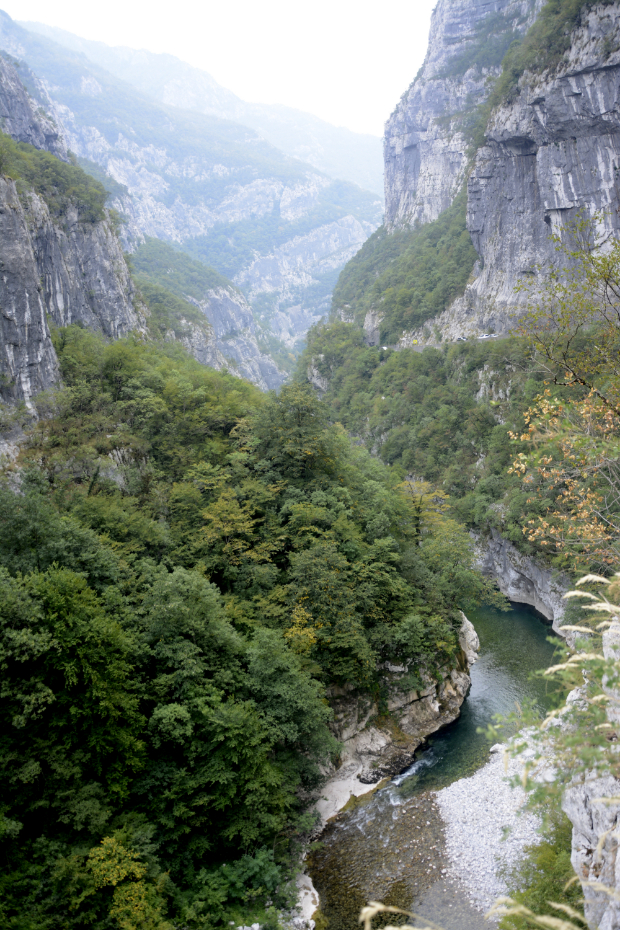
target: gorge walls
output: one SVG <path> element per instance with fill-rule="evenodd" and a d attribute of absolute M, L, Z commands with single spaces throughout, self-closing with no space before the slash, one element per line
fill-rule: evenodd
<path fill-rule="evenodd" d="M 468 160 L 465 119 L 489 94 L 489 78 L 499 73 L 503 53 L 514 38 L 523 34 L 533 18 L 533 0 L 458 0 L 451 2 L 440 0 L 433 13 L 427 55 L 420 72 L 404 94 L 386 123 L 384 142 L 385 186 L 385 225 L 390 228 L 426 223 L 436 219 L 451 203 L 466 179 Z M 491 56 L 487 48 L 491 35 L 494 43 Z"/>
<path fill-rule="evenodd" d="M 573 31 L 568 51 L 558 66 L 540 73 L 524 72 L 514 97 L 494 111 L 486 126 L 484 143 L 475 150 L 469 121 L 481 117 L 480 105 L 489 91 L 488 77 L 498 73 L 487 31 L 499 15 L 516 37 L 530 24 L 538 8 L 527 4 L 462 2 L 455 4 L 439 3 L 434 13 L 427 58 L 421 72 L 386 125 L 386 223 L 391 228 L 430 222 L 449 206 L 463 183 L 467 184 L 467 227 L 479 258 L 464 293 L 428 328 L 404 335 L 403 344 L 434 342 L 489 332 L 508 333 L 528 299 L 522 283 L 540 281 L 560 259 L 550 234 L 560 234 L 578 214 L 597 218 L 597 231 L 602 241 L 618 227 L 620 152 L 620 3 L 595 5 L 583 12 L 580 25 Z M 464 71 L 475 53 L 476 35 L 486 37 L 487 47 L 480 49 L 477 64 Z"/>

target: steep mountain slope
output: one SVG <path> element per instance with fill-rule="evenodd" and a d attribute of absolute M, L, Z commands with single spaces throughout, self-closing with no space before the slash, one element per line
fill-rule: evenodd
<path fill-rule="evenodd" d="M 279 387 L 286 377 L 256 340 L 257 327 L 243 295 L 227 279 L 159 241 L 149 248 L 146 242 L 135 257 L 141 272 L 135 280 L 127 265 L 118 236 L 118 216 L 105 208 L 106 190 L 75 163 L 55 125 L 26 90 L 21 78 L 25 78 L 35 93 L 43 91 L 33 74 L 0 57 L 0 99 L 6 132 L 0 135 L 0 234 L 2 242 L 0 391 L 3 401 L 24 401 L 29 407 L 34 396 L 58 382 L 58 371 L 50 327 L 76 323 L 114 340 L 133 331 L 152 338 L 179 342 L 202 363 L 218 369 L 228 368 L 266 390 Z M 164 264 L 165 273 L 160 281 L 155 272 Z"/>
<path fill-rule="evenodd" d="M 552 234 L 559 234 L 579 215 L 596 219 L 602 240 L 617 230 L 620 200 L 616 177 L 620 163 L 620 107 L 617 88 L 620 71 L 620 6 L 614 2 L 535 5 L 510 1 L 490 4 L 461 0 L 457 3 L 440 2 L 434 11 L 427 57 L 423 68 L 387 122 L 385 139 L 386 227 L 367 242 L 343 273 L 334 293 L 333 316 L 362 323 L 375 342 L 430 344 L 487 333 L 506 333 L 514 326 L 528 298 L 524 282 L 535 287 L 560 260 Z"/>
<path fill-rule="evenodd" d="M 261 298 L 261 311 L 267 323 L 273 314 L 290 312 L 297 322 L 291 342 L 327 310 L 336 273 L 355 252 L 379 222 L 381 206 L 375 196 L 345 182 L 334 181 L 278 151 L 245 126 L 216 118 L 156 104 L 78 53 L 68 51 L 47 39 L 27 32 L 3 13 L 0 17 L 0 48 L 26 61 L 45 82 L 48 102 L 58 123 L 62 125 L 69 147 L 79 156 L 98 164 L 130 192 L 112 202 L 128 219 L 125 237 L 130 246 L 146 234 L 180 244 L 183 248 Z"/>
<path fill-rule="evenodd" d="M 428 49 L 424 64 L 386 123 L 384 143 L 386 212 L 385 221 L 388 228 L 433 221 L 450 205 L 465 180 L 468 161 L 468 124 L 477 107 L 488 97 L 493 79 L 500 73 L 502 60 L 512 42 L 522 36 L 533 18 L 534 0 L 494 0 L 490 3 L 462 0 L 451 2 L 439 1 L 432 15 Z"/>
<path fill-rule="evenodd" d="M 334 126 L 310 114 L 285 106 L 247 103 L 220 85 L 206 72 L 192 66 L 171 55 L 154 53 L 122 47 L 111 47 L 101 43 L 83 39 L 64 30 L 34 22 L 23 22 L 23 26 L 29 30 L 48 37 L 66 48 L 83 53 L 92 61 L 133 86 L 142 93 L 164 104 L 236 121 L 253 128 L 265 139 L 287 154 L 300 159 L 332 177 L 347 180 L 380 196 L 383 192 L 383 166 L 380 139 Z"/>

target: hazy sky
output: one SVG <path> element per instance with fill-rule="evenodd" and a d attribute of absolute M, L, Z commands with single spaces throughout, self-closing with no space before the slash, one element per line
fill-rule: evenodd
<path fill-rule="evenodd" d="M 291 105 L 356 131 L 382 135 L 384 122 L 414 77 L 425 55 L 431 10 L 437 0 L 393 0 L 389 3 L 365 0 L 314 0 L 302 4 L 293 0 L 179 0 L 107 0 L 98 3 L 81 0 L 0 0 L 0 5 L 13 19 L 39 21 L 109 44 L 167 52 L 209 72 L 220 83 L 248 101 Z"/>

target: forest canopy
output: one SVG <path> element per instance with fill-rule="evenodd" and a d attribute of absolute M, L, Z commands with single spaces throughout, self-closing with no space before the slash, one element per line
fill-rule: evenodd
<path fill-rule="evenodd" d="M 16 470 L 8 469 L 0 489 L 0 645 L 4 692 L 1 753 L 3 878 L 0 882 L 0 911 L 7 926 L 68 927 L 166 927 L 172 917 L 190 927 L 213 927 L 238 910 L 285 903 L 287 869 L 296 836 L 310 825 L 302 802 L 320 783 L 320 766 L 340 750 L 330 731 L 329 687 L 339 683 L 382 699 L 381 662 L 405 662 L 410 684 L 457 661 L 460 606 L 493 593 L 475 570 L 469 536 L 445 515 L 442 499 L 426 494 L 422 508 L 387 468 L 352 443 L 308 386 L 293 384 L 268 397 L 240 379 L 202 367 L 176 346 L 159 346 L 132 338 L 109 343 L 77 326 L 55 332 L 55 341 L 65 387 L 37 399 L 40 419 L 27 435 Z"/>

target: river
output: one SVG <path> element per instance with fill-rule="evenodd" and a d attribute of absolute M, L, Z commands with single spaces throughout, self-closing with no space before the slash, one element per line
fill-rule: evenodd
<path fill-rule="evenodd" d="M 542 713 L 551 706 L 552 698 L 546 682 L 532 673 L 551 664 L 555 646 L 547 641 L 552 631 L 529 608 L 514 604 L 508 613 L 485 607 L 468 612 L 481 641 L 480 656 L 471 671 L 472 685 L 458 720 L 430 738 L 411 766 L 386 786 L 365 798 L 352 810 L 340 814 L 327 825 L 320 838 L 320 847 L 309 858 L 309 871 L 321 900 L 321 913 L 330 930 L 355 930 L 360 908 L 371 899 L 419 911 L 448 930 L 470 930 L 489 925 L 441 875 L 446 865 L 443 824 L 432 792 L 473 773 L 488 760 L 490 744 L 482 732 L 497 714 L 507 714 L 532 699 Z M 390 914 L 390 923 L 399 922 Z"/>

